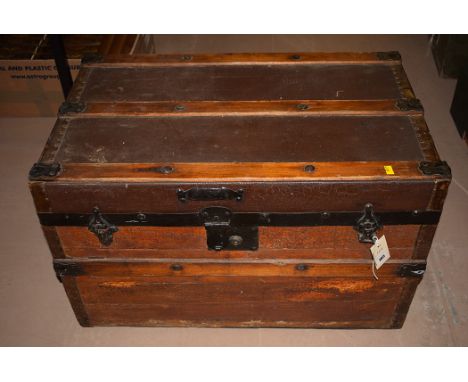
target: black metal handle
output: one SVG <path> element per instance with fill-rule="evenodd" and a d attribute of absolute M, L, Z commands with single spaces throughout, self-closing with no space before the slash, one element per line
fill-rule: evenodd
<path fill-rule="evenodd" d="M 194 201 L 206 201 L 229 200 L 235 200 L 240 201 L 243 199 L 243 195 L 244 191 L 240 189 L 236 191 L 223 187 L 217 188 L 194 188 L 187 190 L 177 189 L 177 196 L 180 201 L 185 202 L 189 200 Z"/>

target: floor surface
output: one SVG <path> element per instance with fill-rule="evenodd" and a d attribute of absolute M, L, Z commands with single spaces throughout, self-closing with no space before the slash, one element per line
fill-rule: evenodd
<path fill-rule="evenodd" d="M 337 330 L 259 329 L 133 328 L 81 328 L 76 321 L 62 287 L 57 281 L 52 269 L 49 251 L 41 232 L 27 187 L 26 174 L 39 155 L 54 122 L 54 118 L 30 119 L 0 119 L 0 210 L 2 214 L 0 224 L 0 346 L 99 346 L 103 345 L 114 346 L 208 346 L 369 346 L 453 346 L 468 345 L 468 165 L 468 148 L 459 137 L 449 113 L 449 109 L 456 81 L 439 78 L 430 52 L 427 36 L 239 36 L 159 36 L 155 40 L 159 53 L 175 52 L 322 51 L 376 51 L 397 50 L 401 52 L 406 71 L 416 93 L 425 107 L 426 119 L 440 154 L 452 166 L 453 180 L 429 258 L 428 270 L 418 289 L 402 330 Z"/>

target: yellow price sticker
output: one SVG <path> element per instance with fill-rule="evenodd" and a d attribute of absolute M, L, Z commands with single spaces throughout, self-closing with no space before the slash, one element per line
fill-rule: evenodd
<path fill-rule="evenodd" d="M 390 165 L 386 166 L 384 166 L 385 171 L 387 175 L 393 175 L 395 174 L 392 166 Z"/>

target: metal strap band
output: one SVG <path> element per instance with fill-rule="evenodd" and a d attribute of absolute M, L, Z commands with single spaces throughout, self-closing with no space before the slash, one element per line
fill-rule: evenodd
<path fill-rule="evenodd" d="M 236 226 L 342 226 L 354 226 L 356 222 L 362 215 L 362 211 L 354 212 L 322 212 L 300 213 L 232 213 L 230 224 Z M 144 214 L 146 213 L 120 214 L 102 212 L 106 219 L 118 226 L 203 226 L 205 221 L 200 213 Z M 380 221 L 384 225 L 429 225 L 438 223 L 441 211 L 404 211 L 402 212 L 376 212 Z M 88 226 L 89 222 L 93 215 L 92 213 L 86 214 L 39 213 L 39 218 L 42 225 L 49 226 Z"/>

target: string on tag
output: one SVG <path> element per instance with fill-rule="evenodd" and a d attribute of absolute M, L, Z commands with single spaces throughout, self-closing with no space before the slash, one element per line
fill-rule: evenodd
<path fill-rule="evenodd" d="M 373 259 L 372 264 L 372 273 L 375 279 L 377 280 L 379 279 L 376 273 L 375 265 L 375 261 Z M 376 241 L 377 243 L 378 237 L 375 235 L 372 236 L 372 241 L 375 246 Z"/>

